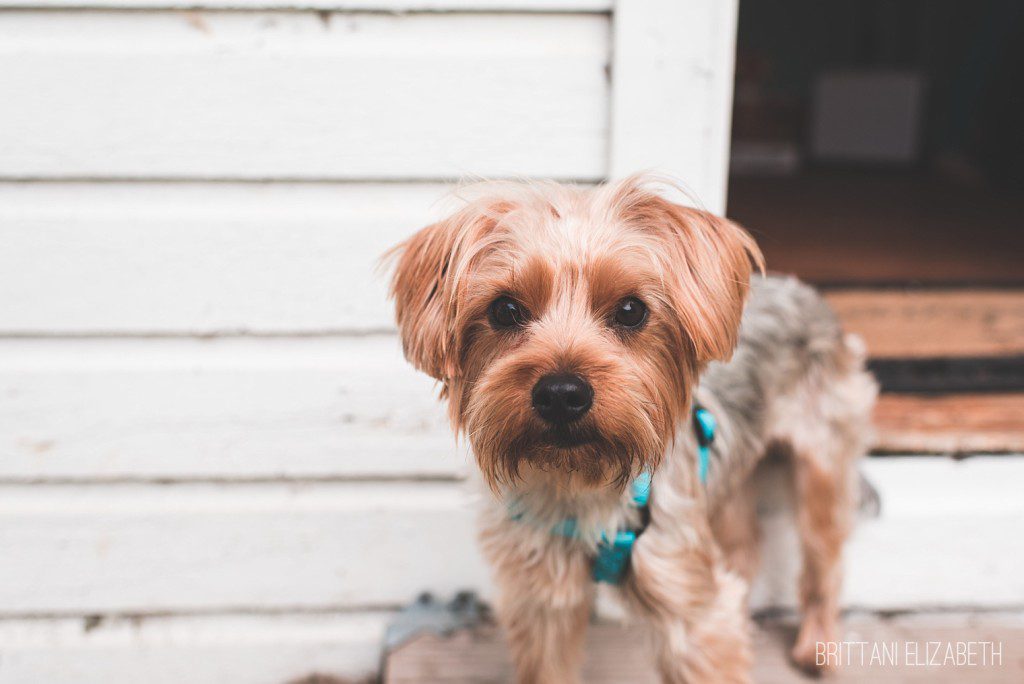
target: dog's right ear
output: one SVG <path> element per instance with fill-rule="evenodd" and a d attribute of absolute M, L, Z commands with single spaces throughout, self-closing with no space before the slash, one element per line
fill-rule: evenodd
<path fill-rule="evenodd" d="M 397 322 L 406 358 L 418 369 L 445 383 L 458 373 L 459 333 L 456 323 L 460 298 L 460 283 L 464 278 L 482 237 L 491 230 L 510 207 L 503 203 L 474 202 L 452 216 L 424 228 L 388 252 L 383 259 L 387 261 L 397 260 L 389 292 L 395 302 Z"/>

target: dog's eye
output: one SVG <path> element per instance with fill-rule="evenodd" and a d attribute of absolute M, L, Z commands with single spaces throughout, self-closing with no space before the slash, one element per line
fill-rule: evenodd
<path fill-rule="evenodd" d="M 524 307 L 510 297 L 506 296 L 502 296 L 493 301 L 489 308 L 489 318 L 493 326 L 500 328 L 509 328 L 521 326 L 525 324 L 527 317 L 527 313 Z"/>
<path fill-rule="evenodd" d="M 636 329 L 643 325 L 647 318 L 648 311 L 646 305 L 638 299 L 634 297 L 628 297 L 620 301 L 614 315 L 614 319 L 617 324 L 625 328 Z"/>

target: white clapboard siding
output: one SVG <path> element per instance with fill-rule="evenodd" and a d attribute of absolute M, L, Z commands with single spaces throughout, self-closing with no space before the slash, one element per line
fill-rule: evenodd
<path fill-rule="evenodd" d="M 456 178 L 468 175 L 532 175 L 597 180 L 607 171 L 609 22 L 604 15 L 426 14 L 321 15 L 309 12 L 14 12 L 0 12 L 0 178 L 216 178 L 269 179 Z"/>
<path fill-rule="evenodd" d="M 0 334 L 165 334 L 268 333 L 393 330 L 393 309 L 386 301 L 386 274 L 377 267 L 385 251 L 450 208 L 449 189 L 436 184 L 154 184 L 0 183 Z"/>
<path fill-rule="evenodd" d="M 126 612 L 269 610 L 381 607 L 408 603 L 427 587 L 447 595 L 461 588 L 484 585 L 487 574 L 473 542 L 473 522 L 462 484 L 422 482 L 418 483 L 348 483 L 213 485 L 98 485 L 91 487 L 48 485 L 0 485 L 0 548 L 13 550 L 0 565 L 0 616 Z"/>
<path fill-rule="evenodd" d="M 151 617 L 144 619 L 106 619 L 97 624 L 80 619 L 26 620 L 0 620 L 0 680 L 6 684 L 31 684 L 67 682 L 77 684 L 110 684 L 118 682 L 144 682 L 151 684 L 224 684 L 229 681 L 256 684 L 281 684 L 314 673 L 327 673 L 359 679 L 377 672 L 385 628 L 392 614 L 385 612 L 324 615 L 309 614 L 245 616 Z"/>
<path fill-rule="evenodd" d="M 615 0 L 0 0 L 0 7 L 28 8 L 103 8 L 126 9 L 221 9 L 244 10 L 268 9 L 364 11 L 370 10 L 400 12 L 411 11 L 490 11 L 571 12 L 606 12 L 612 10 Z"/>
<path fill-rule="evenodd" d="M 344 338 L 182 340 L 0 340 L 0 480 L 233 478 L 452 477 L 464 469 L 466 455 L 457 451 L 432 379 L 413 370 L 402 357 L 396 336 Z"/>
<path fill-rule="evenodd" d="M 317 670 L 360 678 L 376 671 L 384 626 L 395 608 L 425 589 L 444 595 L 469 587 L 493 594 L 474 540 L 466 454 L 455 446 L 431 381 L 403 362 L 375 262 L 384 250 L 445 211 L 436 201 L 451 180 L 481 176 L 547 177 L 588 183 L 652 167 L 679 177 L 712 209 L 722 210 L 735 1 L 561 0 L 0 0 L 0 351 L 0 682 L 282 682 Z M 964 583 L 985 561 L 973 556 L 911 596 L 922 605 L 991 605 L 1018 589 L 1005 567 L 1017 549 L 1003 538 L 1020 525 L 1020 509 L 1008 504 L 996 514 L 967 507 L 960 518 L 979 521 L 980 536 L 958 544 L 1001 543 L 984 597 Z M 883 554 L 876 549 L 915 538 L 930 522 L 946 523 L 937 504 L 962 491 L 962 472 L 929 460 L 937 476 L 923 515 L 897 515 L 858 540 L 857 559 L 924 573 L 935 553 Z M 1001 502 L 1007 462 L 969 466 L 982 484 L 966 487 L 970 501 L 991 481 Z M 879 464 L 879 484 L 899 496 L 914 485 L 906 476 Z M 852 582 L 851 603 L 874 606 L 876 576 Z M 766 591 L 761 605 L 789 601 L 784 593 Z"/>
<path fill-rule="evenodd" d="M 491 597 L 488 575 L 475 546 L 469 492 L 459 483 L 317 483 L 305 484 L 25 486 L 0 485 L 0 548 L 18 549 L 0 564 L 0 617 L 128 612 L 228 611 L 250 606 L 268 610 L 388 607 L 409 601 L 421 589 L 445 594 L 472 587 Z M 963 462 L 924 458 L 875 460 L 863 468 L 882 495 L 882 516 L 860 524 L 848 549 L 844 606 L 866 609 L 975 608 L 1019 606 L 1023 595 L 1024 503 L 1018 487 L 1024 472 L 1023 458 L 975 458 Z M 766 553 L 766 576 L 755 596 L 754 607 L 791 605 L 795 551 L 778 532 L 779 524 L 769 518 L 766 529 L 781 541 L 781 551 Z"/>
<path fill-rule="evenodd" d="M 1024 606 L 1024 536 L 1014 531 L 1024 525 L 1024 497 L 1019 496 L 1020 482 L 1024 480 L 1024 456 L 975 457 L 961 461 L 943 457 L 910 456 L 866 459 L 859 468 L 878 492 L 882 504 L 880 517 L 860 520 L 845 550 L 844 606 L 880 610 L 970 607 L 989 608 Z M 753 587 L 751 599 L 753 606 L 794 606 L 800 555 L 791 508 L 783 502 L 789 481 L 782 469 L 772 468 L 760 472 L 761 505 L 775 514 L 764 517 L 763 571 Z"/>

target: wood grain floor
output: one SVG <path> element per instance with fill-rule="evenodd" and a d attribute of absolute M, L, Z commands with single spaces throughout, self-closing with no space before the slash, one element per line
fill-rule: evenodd
<path fill-rule="evenodd" d="M 845 330 L 857 334 L 863 339 L 872 358 L 899 358 L 1014 356 L 1024 354 L 1024 288 L 987 289 L 972 288 L 916 289 L 911 288 L 883 289 L 853 288 L 826 291 L 825 296 L 842 321 Z"/>
<path fill-rule="evenodd" d="M 939 396 L 927 396 L 884 394 L 879 398 L 875 413 L 875 451 L 891 453 L 909 453 L 913 452 L 958 454 L 975 453 L 1011 453 L 1024 451 L 1024 393 L 998 393 L 994 394 L 963 394 Z"/>
<path fill-rule="evenodd" d="M 1024 681 L 1024 616 L 1017 614 L 943 614 L 884 617 L 864 614 L 849 616 L 844 623 L 844 640 L 851 643 L 841 651 L 843 665 L 836 674 L 822 681 L 838 684 L 869 682 L 911 684 L 918 683 L 972 682 L 982 684 Z M 426 635 L 399 649 L 389 657 L 384 681 L 388 684 L 494 684 L 513 681 L 511 667 L 500 632 L 491 626 L 460 633 L 447 639 Z M 658 682 L 644 638 L 637 629 L 607 624 L 594 625 L 588 634 L 587 659 L 582 679 L 589 684 L 645 684 Z M 795 632 L 792 621 L 783 619 L 761 619 L 755 638 L 756 663 L 753 680 L 763 684 L 793 684 L 815 681 L 790 667 L 786 654 Z M 932 652 L 944 653 L 947 643 L 975 642 L 974 665 L 928 665 Z M 873 645 L 889 649 L 884 662 L 871 662 Z M 981 642 L 992 643 L 987 663 L 981 664 Z M 998 662 L 993 649 L 1000 648 Z M 854 644 L 867 641 L 865 648 Z"/>
<path fill-rule="evenodd" d="M 905 284 L 910 283 L 975 285 L 982 283 L 1005 285 L 1024 283 L 1020 254 L 1024 253 L 1024 197 L 954 184 L 921 174 L 875 172 L 834 173 L 819 172 L 788 178 L 741 178 L 730 181 L 728 215 L 750 229 L 763 249 L 769 269 L 792 273 L 817 284 Z"/>

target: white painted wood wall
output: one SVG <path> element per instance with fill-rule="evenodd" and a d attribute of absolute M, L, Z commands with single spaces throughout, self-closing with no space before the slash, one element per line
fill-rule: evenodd
<path fill-rule="evenodd" d="M 712 210 L 724 207 L 736 0 L 121 0 L 0 0 L 0 682 L 280 682 L 315 670 L 360 676 L 376 669 L 382 632 L 393 610 L 426 588 L 442 594 L 489 585 L 473 545 L 472 515 L 461 481 L 467 458 L 453 446 L 430 382 L 401 361 L 375 259 L 384 249 L 439 214 L 446 183 L 473 176 L 536 176 L 588 183 L 649 167 L 678 175 Z M 959 464 L 936 459 L 874 462 L 868 470 L 887 501 L 882 519 L 864 525 L 852 550 L 848 604 L 868 608 L 1019 605 L 1024 594 L 1021 504 L 1012 460 L 977 460 Z M 759 588 L 761 606 L 789 601 L 778 580 Z M 793 564 L 788 551 L 771 564 Z"/>

